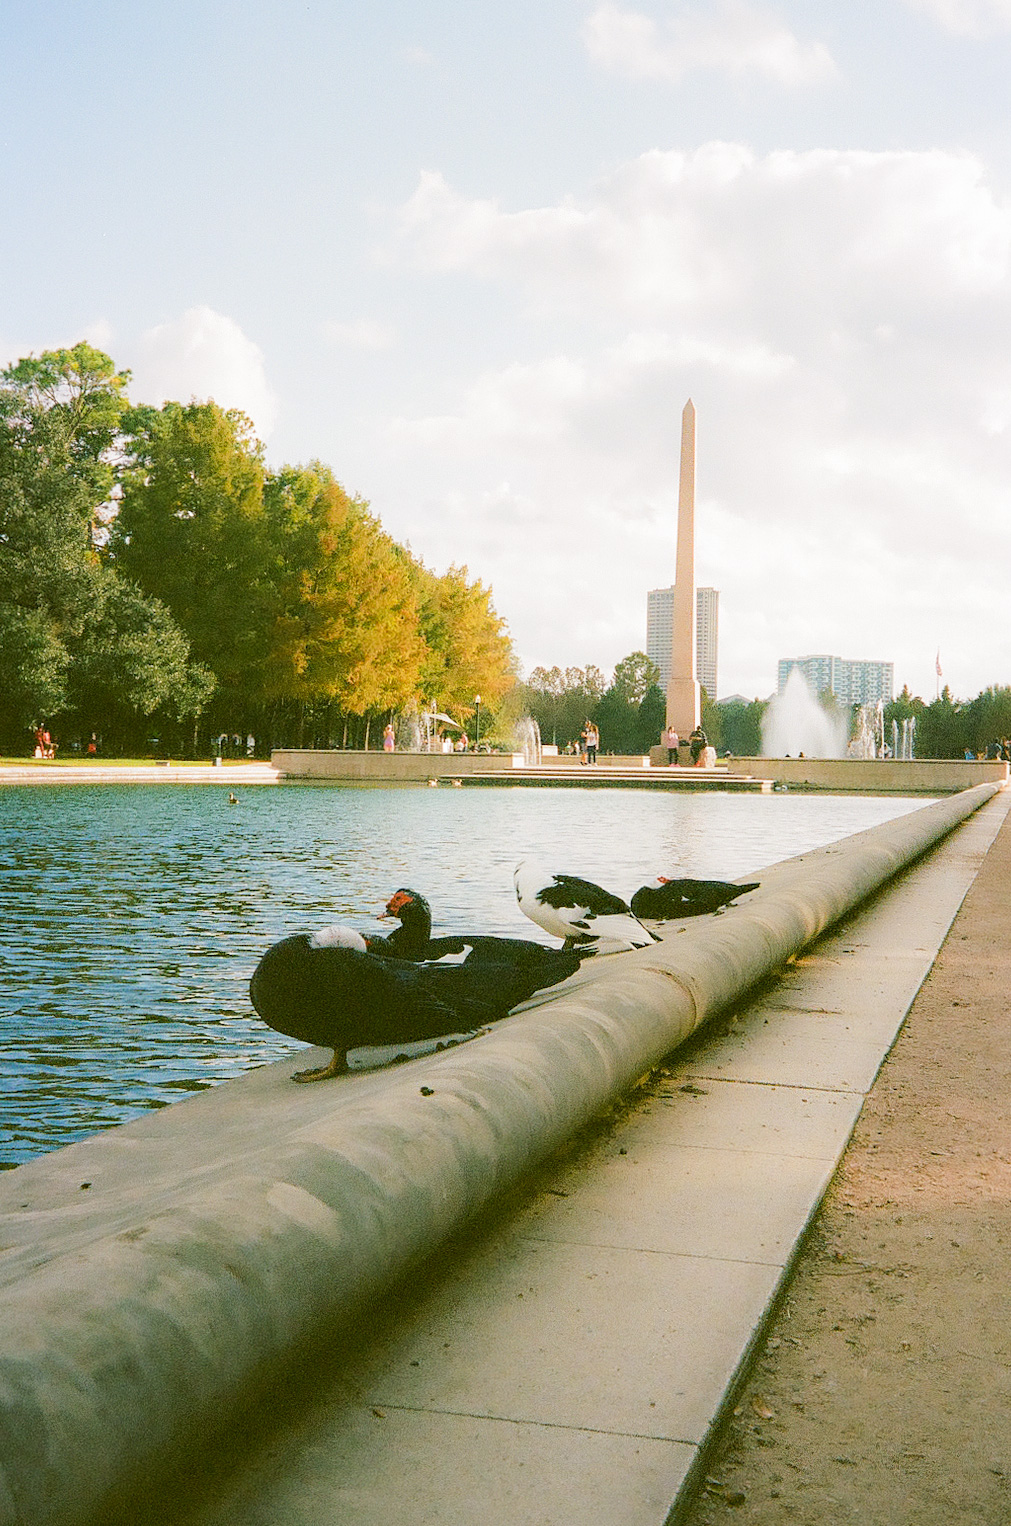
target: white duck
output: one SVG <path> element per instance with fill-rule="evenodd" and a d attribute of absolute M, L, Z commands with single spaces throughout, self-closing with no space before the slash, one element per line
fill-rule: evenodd
<path fill-rule="evenodd" d="M 550 934 L 564 939 L 566 947 L 599 953 L 613 953 L 632 950 L 661 940 L 636 918 L 625 901 L 592 882 L 565 874 L 552 874 L 533 861 L 525 858 L 515 869 L 514 882 L 519 905 L 524 914 Z"/>

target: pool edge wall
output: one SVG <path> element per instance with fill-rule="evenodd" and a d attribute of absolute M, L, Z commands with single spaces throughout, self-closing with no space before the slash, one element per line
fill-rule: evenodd
<path fill-rule="evenodd" d="M 706 918 L 649 949 L 589 964 L 562 989 L 536 1000 L 478 1041 L 367 1080 L 329 1083 L 305 1091 L 288 1085 L 289 1060 L 257 1072 L 255 1144 L 217 1162 L 214 1172 L 179 1174 L 176 1195 L 146 1194 L 140 1180 L 132 1214 L 118 1209 L 82 1239 L 69 1212 L 64 1243 L 57 1237 L 45 1262 L 0 1288 L 0 1521 L 5 1526 L 90 1526 L 113 1512 L 146 1475 L 203 1432 L 321 1332 L 331 1335 L 465 1221 L 528 1172 L 692 1033 L 947 835 L 998 791 L 989 783 L 762 872 L 762 888 L 722 917 Z M 147 1141 L 209 1127 L 242 1079 L 144 1121 Z M 77 1174 L 108 1135 L 70 1147 Z"/>

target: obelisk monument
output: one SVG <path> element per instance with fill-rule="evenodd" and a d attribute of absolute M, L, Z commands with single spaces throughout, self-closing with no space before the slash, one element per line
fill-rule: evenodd
<path fill-rule="evenodd" d="M 676 570 L 673 605 L 671 667 L 666 698 L 666 723 L 676 729 L 683 742 L 700 723 L 701 713 L 700 687 L 696 678 L 696 605 L 694 536 L 696 413 L 690 398 L 683 409 L 676 551 Z"/>

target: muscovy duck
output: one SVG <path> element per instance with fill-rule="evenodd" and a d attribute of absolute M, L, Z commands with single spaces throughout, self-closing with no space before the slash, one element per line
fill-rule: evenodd
<path fill-rule="evenodd" d="M 367 951 L 384 957 L 418 961 L 426 959 L 431 930 L 431 912 L 428 902 L 416 891 L 401 887 L 393 893 L 385 908 L 385 915 L 399 921 L 400 925 L 389 935 L 370 934 L 366 939 Z"/>
<path fill-rule="evenodd" d="M 638 889 L 631 899 L 631 909 L 638 916 L 658 920 L 680 918 L 713 913 L 730 904 L 740 896 L 759 887 L 760 882 L 741 884 L 710 880 L 682 879 L 668 879 L 660 875 L 654 882 Z"/>
<path fill-rule="evenodd" d="M 528 858 L 519 864 L 513 877 L 519 906 L 523 913 L 549 933 L 564 939 L 566 949 L 581 948 L 583 952 L 614 953 L 647 946 L 660 938 L 640 923 L 625 901 L 592 882 L 570 875 L 549 873 Z"/>
<path fill-rule="evenodd" d="M 304 1042 L 333 1048 L 333 1058 L 328 1066 L 296 1073 L 292 1078 L 300 1083 L 320 1080 L 346 1072 L 348 1049 L 402 1044 L 481 1027 L 498 1019 L 539 990 L 559 983 L 580 968 L 579 955 L 541 947 L 535 963 L 485 961 L 444 965 L 381 957 L 354 945 L 351 928 L 290 936 L 273 945 L 259 961 L 250 983 L 250 999 L 259 1016 L 275 1030 Z"/>
<path fill-rule="evenodd" d="M 369 952 L 385 957 L 417 961 L 513 963 L 534 969 L 546 948 L 536 941 L 481 934 L 462 934 L 431 938 L 432 915 L 429 903 L 419 892 L 409 889 L 398 889 L 386 906 L 386 914 L 399 920 L 402 925 L 387 937 L 371 934 L 364 939 Z"/>

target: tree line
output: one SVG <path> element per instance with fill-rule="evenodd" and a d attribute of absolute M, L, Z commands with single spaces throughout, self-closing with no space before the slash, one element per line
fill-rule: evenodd
<path fill-rule="evenodd" d="M 438 576 L 385 533 L 366 501 L 349 495 L 321 461 L 270 470 L 248 417 L 210 401 L 132 407 L 128 397 L 129 375 L 100 350 L 81 344 L 21 359 L 0 376 L 0 749 L 23 752 L 37 726 L 46 722 L 66 746 L 98 735 L 106 753 L 149 752 L 155 739 L 165 754 L 206 754 L 211 736 L 254 734 L 261 753 L 273 746 L 367 746 L 382 721 L 423 704 L 466 719 L 480 694 L 486 724 L 517 683 L 511 641 L 487 589 L 460 566 Z"/>
<path fill-rule="evenodd" d="M 599 667 L 535 668 L 523 688 L 524 704 L 538 722 L 544 742 L 557 743 L 562 751 L 578 740 L 586 719 L 594 720 L 600 730 L 602 751 L 623 754 L 645 753 L 658 742 L 665 723 L 665 698 L 659 683 L 659 670 L 643 652 L 632 653 L 618 664 L 609 685 Z M 891 740 L 893 721 L 901 734 L 904 720 L 916 719 L 915 752 L 920 759 L 963 758 L 968 752 L 980 757 L 1000 739 L 1011 738 L 1011 686 L 990 686 L 970 701 L 955 700 L 947 686 L 931 703 L 911 694 L 908 687 L 883 709 L 885 740 Z M 762 724 L 769 700 L 712 702 L 702 689 L 702 725 L 711 744 L 720 752 L 741 757 L 762 755 Z M 818 697 L 825 709 L 847 713 L 852 726 L 858 706 L 844 706 L 827 690 Z"/>
<path fill-rule="evenodd" d="M 212 736 L 253 734 L 262 754 L 274 746 L 369 746 L 386 720 L 426 705 L 466 721 L 481 695 L 483 736 L 507 734 L 512 720 L 527 712 L 538 721 L 543 740 L 565 748 L 577 741 L 588 718 L 597 724 L 604 752 L 643 753 L 660 739 L 666 706 L 657 668 L 641 650 L 621 659 L 609 683 L 598 667 L 537 668 L 519 685 L 511 644 L 488 589 L 460 566 L 438 576 L 387 535 L 365 500 L 348 495 L 329 467 L 318 461 L 271 470 L 247 417 L 209 401 L 133 407 L 128 396 L 130 376 L 101 351 L 83 344 L 24 358 L 0 372 L 0 748 L 11 754 L 30 749 L 35 728 L 47 724 L 66 748 L 97 736 L 108 754 L 159 750 L 168 755 L 206 755 Z M 964 703 L 947 690 L 929 704 L 905 691 L 885 709 L 885 728 L 915 716 L 918 757 L 960 757 L 1011 735 L 1011 688 L 995 686 Z M 763 700 L 715 705 L 703 694 L 703 726 L 716 749 L 742 755 L 760 754 Z"/>

